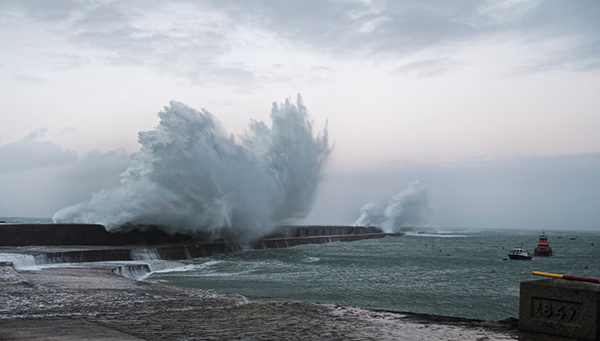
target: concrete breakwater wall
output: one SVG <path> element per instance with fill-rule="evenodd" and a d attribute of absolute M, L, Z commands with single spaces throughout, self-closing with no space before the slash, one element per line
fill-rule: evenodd
<path fill-rule="evenodd" d="M 236 242 L 220 240 L 210 242 L 184 235 L 170 235 L 154 226 L 146 227 L 142 230 L 112 233 L 106 231 L 102 225 L 75 224 L 1 224 L 0 229 L 0 252 L 15 252 L 6 249 L 18 248 L 20 253 L 26 253 L 35 258 L 36 264 L 111 261 L 180 260 L 203 257 L 249 249 L 282 248 L 305 244 L 320 244 L 338 241 L 354 241 L 363 239 L 382 238 L 389 235 L 374 227 L 332 226 L 282 226 L 266 237 L 250 242 Z"/>
<path fill-rule="evenodd" d="M 173 243 L 185 243 L 201 241 L 205 242 L 210 241 L 208 236 L 200 234 L 193 236 L 181 234 L 170 234 L 162 230 L 157 226 L 141 226 L 131 229 L 113 232 L 108 232 L 102 225 L 94 224 L 0 224 L 0 246 L 39 246 L 62 245 L 111 246 L 168 244 Z M 384 233 L 377 227 L 347 226 L 282 226 L 275 229 L 272 233 L 260 240 L 323 237 L 374 234 Z"/>
<path fill-rule="evenodd" d="M 96 224 L 0 224 L 0 246 L 39 246 L 62 245 L 113 246 L 170 243 L 182 242 L 193 240 L 192 237 L 180 234 L 176 234 L 172 235 L 164 232 L 155 226 L 145 226 L 140 229 L 135 229 L 127 231 L 121 231 L 112 233 L 107 231 L 104 226 Z"/>

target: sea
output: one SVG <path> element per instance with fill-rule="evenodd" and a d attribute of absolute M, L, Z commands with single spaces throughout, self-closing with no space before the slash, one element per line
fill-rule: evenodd
<path fill-rule="evenodd" d="M 351 242 L 335 242 L 278 249 L 249 250 L 184 261 L 144 276 L 142 281 L 222 292 L 377 309 L 390 311 L 419 313 L 497 321 L 511 317 L 518 318 L 519 294 L 520 282 L 543 279 L 531 272 L 538 271 L 600 279 L 600 231 L 545 230 L 554 253 L 551 257 L 535 257 L 531 260 L 509 260 L 508 253 L 521 242 L 532 254 L 542 231 L 532 229 L 483 229 L 451 228 L 427 234 L 411 234 Z"/>
<path fill-rule="evenodd" d="M 500 320 L 512 317 L 518 318 L 520 282 L 542 279 L 531 272 L 538 271 L 585 277 L 600 278 L 600 232 L 556 230 L 546 232 L 554 254 L 549 257 L 535 257 L 531 260 L 509 260 L 508 253 L 521 242 L 532 254 L 542 231 L 518 230 L 453 229 L 430 234 L 412 234 L 351 242 L 338 242 L 316 245 L 305 245 L 282 249 L 250 250 L 193 260 L 187 267 L 152 273 L 143 280 L 150 282 L 255 296 L 262 296 L 402 312 L 409 312 L 488 320 Z"/>

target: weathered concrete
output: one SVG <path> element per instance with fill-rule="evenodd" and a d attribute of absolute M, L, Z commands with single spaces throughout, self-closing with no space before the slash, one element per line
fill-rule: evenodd
<path fill-rule="evenodd" d="M 208 235 L 198 232 L 193 235 L 173 234 L 165 232 L 166 228 L 152 225 L 144 226 L 126 226 L 116 231 L 108 232 L 102 225 L 92 224 L 0 224 L 0 246 L 34 246 L 67 245 L 109 246 L 170 244 L 199 242 L 206 243 L 226 243 L 224 239 L 213 240 Z M 324 237 L 326 239 L 306 239 L 303 243 L 327 242 L 327 238 L 335 236 L 354 236 L 345 239 L 364 239 L 356 236 L 378 234 L 383 238 L 383 232 L 377 227 L 329 226 L 281 226 L 260 240 L 251 244 L 259 243 L 264 240 Z"/>
<path fill-rule="evenodd" d="M 561 279 L 545 279 L 536 281 L 522 282 L 520 288 L 519 329 L 588 340 L 596 340 L 600 338 L 600 284 L 591 283 Z"/>
<path fill-rule="evenodd" d="M 0 252 L 11 253 L 20 253 L 33 255 L 37 263 L 64 263 L 137 260 L 150 258 L 166 260 L 178 260 L 205 257 L 247 249 L 281 248 L 307 244 L 320 244 L 338 241 L 354 241 L 363 239 L 382 238 L 389 235 L 374 227 L 330 226 L 282 226 L 269 235 L 257 241 L 245 242 L 229 242 L 221 239 L 213 242 L 199 241 L 192 237 L 183 235 L 170 235 L 155 227 L 145 227 L 141 230 L 111 233 L 106 231 L 102 225 L 68 224 L 0 225 Z"/>
<path fill-rule="evenodd" d="M 75 247 L 55 246 L 15 247 L 0 246 L 0 253 L 31 255 L 34 259 L 36 264 L 73 263 L 119 261 L 138 261 L 158 259 L 163 260 L 183 260 L 204 257 L 254 248 L 260 249 L 289 247 L 306 244 L 319 244 L 337 241 L 352 241 L 360 239 L 385 237 L 385 234 L 370 234 L 359 237 L 350 235 L 346 236 L 334 236 L 326 238 L 318 237 L 265 240 L 251 244 L 225 243 L 192 243 L 145 245 L 113 246 L 79 246 Z"/>
<path fill-rule="evenodd" d="M 139 282 L 113 274 L 109 268 L 50 269 L 16 272 L 5 264 L 0 267 L 0 340 L 256 340 L 483 340 L 545 340 L 533 334 L 520 332 L 512 322 L 490 322 L 447 317 L 371 310 L 366 309 L 228 294 Z"/>
<path fill-rule="evenodd" d="M 2 224 L 0 227 L 0 246 L 23 246 L 46 245 L 94 245 L 117 246 L 137 244 L 146 244 L 173 243 L 194 240 L 190 236 L 179 234 L 169 234 L 161 230 L 155 226 L 144 226 L 137 229 L 126 229 L 116 232 L 107 232 L 104 226 L 95 224 Z"/>

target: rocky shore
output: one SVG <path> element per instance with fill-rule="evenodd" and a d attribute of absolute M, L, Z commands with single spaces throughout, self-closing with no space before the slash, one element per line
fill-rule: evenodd
<path fill-rule="evenodd" d="M 70 268 L 50 268 L 32 271 L 15 271 L 10 263 L 0 263 L 0 340 L 285 340 L 546 340 L 547 336 L 519 332 L 514 321 L 491 322 L 436 316 L 390 312 L 348 307 L 227 294 L 141 282 L 116 275 L 109 266 Z M 567 340 L 559 337 L 552 340 Z"/>

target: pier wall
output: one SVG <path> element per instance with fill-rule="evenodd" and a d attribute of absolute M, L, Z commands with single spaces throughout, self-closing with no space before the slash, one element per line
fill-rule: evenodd
<path fill-rule="evenodd" d="M 38 263 L 117 261 L 160 259 L 165 260 L 177 260 L 204 257 L 247 249 L 283 248 L 306 244 L 322 244 L 332 242 L 345 242 L 365 239 L 382 238 L 389 235 L 374 227 L 332 226 L 281 226 L 268 236 L 252 242 L 234 242 L 222 240 L 210 241 L 179 234 L 171 235 L 153 226 L 147 226 L 142 230 L 134 230 L 126 232 L 107 232 L 102 225 L 84 224 L 0 224 L 0 248 L 21 247 L 34 247 L 34 249 L 26 252 L 33 255 Z"/>
<path fill-rule="evenodd" d="M 171 235 L 161 230 L 155 226 L 144 226 L 143 230 L 139 229 L 133 229 L 129 231 L 112 232 L 108 232 L 104 226 L 96 224 L 0 224 L 0 246 L 39 246 L 62 245 L 83 245 L 96 246 L 101 245 L 108 246 L 152 244 L 184 242 L 194 239 L 189 236 L 178 234 Z"/>
<path fill-rule="evenodd" d="M 39 246 L 62 245 L 111 246 L 169 244 L 174 243 L 209 242 L 208 238 L 200 234 L 195 237 L 181 234 L 168 234 L 156 226 L 143 226 L 125 231 L 108 232 L 102 225 L 94 224 L 0 224 L 0 246 Z M 275 239 L 318 238 L 310 241 L 318 243 L 321 238 L 330 238 L 334 236 L 354 236 L 348 239 L 364 239 L 357 237 L 368 234 L 380 234 L 384 233 L 377 227 L 349 226 L 318 226 L 282 226 L 276 229 L 270 234 L 264 237 L 261 241 Z"/>

